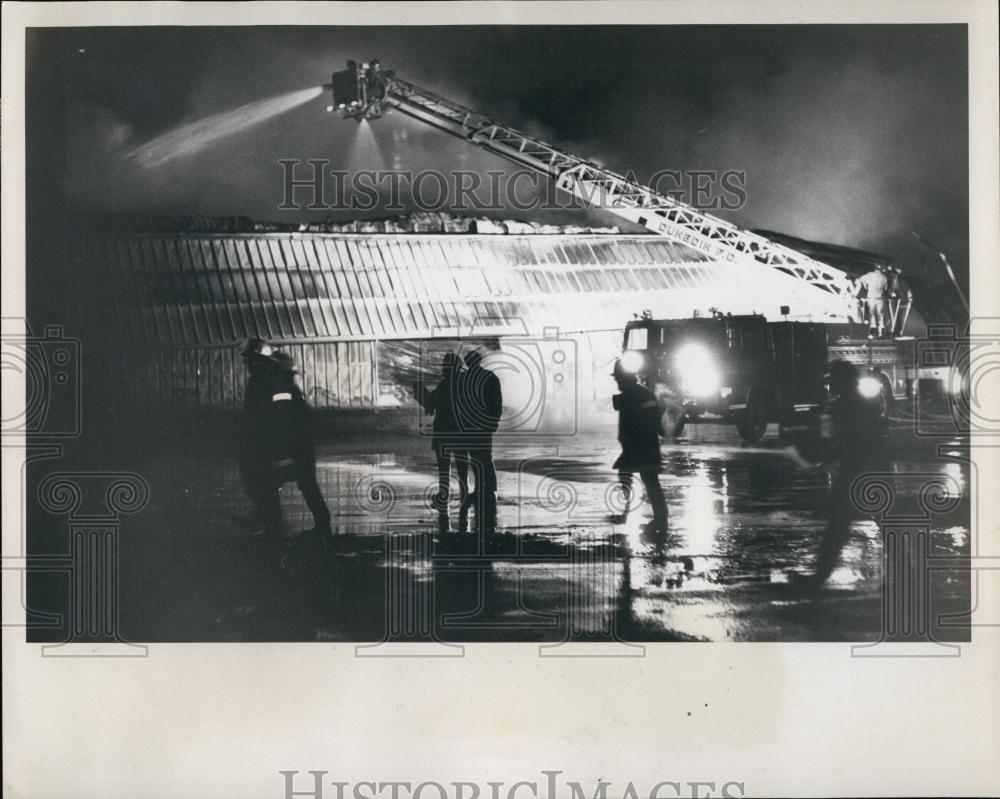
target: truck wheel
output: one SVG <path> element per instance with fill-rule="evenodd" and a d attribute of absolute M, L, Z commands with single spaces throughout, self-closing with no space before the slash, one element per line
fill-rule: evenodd
<path fill-rule="evenodd" d="M 749 444 L 757 444 L 767 430 L 769 404 L 765 398 L 759 394 L 751 391 L 746 407 L 738 416 L 736 422 L 737 431 L 743 440 Z"/>

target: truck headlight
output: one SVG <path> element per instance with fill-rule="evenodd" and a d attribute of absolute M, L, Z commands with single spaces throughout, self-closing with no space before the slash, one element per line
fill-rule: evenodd
<path fill-rule="evenodd" d="M 633 350 L 629 350 L 623 353 L 621 360 L 622 369 L 630 373 L 636 373 L 644 366 L 644 357 L 641 352 Z"/>
<path fill-rule="evenodd" d="M 696 343 L 688 343 L 679 348 L 675 356 L 675 367 L 680 380 L 680 386 L 683 393 L 696 397 L 706 397 L 715 394 L 719 389 L 721 382 L 721 375 L 712 354 L 706 346 Z"/>
<path fill-rule="evenodd" d="M 869 399 L 874 399 L 880 396 L 882 389 L 881 381 L 877 378 L 869 375 L 861 378 L 858 383 L 858 390 L 862 397 Z"/>

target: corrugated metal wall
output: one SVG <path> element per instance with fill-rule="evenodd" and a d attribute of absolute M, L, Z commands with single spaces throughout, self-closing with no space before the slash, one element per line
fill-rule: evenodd
<path fill-rule="evenodd" d="M 414 343 L 440 337 L 541 333 L 552 326 L 567 331 L 620 331 L 625 321 L 644 307 L 657 307 L 661 314 L 689 312 L 711 287 L 718 293 L 732 286 L 732 271 L 687 248 L 655 236 L 259 233 L 182 233 L 94 233 L 75 254 L 69 295 L 77 297 L 86 349 L 103 364 L 100 380 L 106 391 L 126 406 L 194 409 L 239 407 L 245 376 L 239 348 L 247 338 L 260 337 L 276 342 L 292 355 L 300 371 L 300 383 L 311 403 L 320 408 L 366 408 L 410 403 L 409 383 L 423 364 L 414 359 Z"/>
<path fill-rule="evenodd" d="M 315 338 L 380 340 L 434 335 L 437 331 L 486 319 L 545 320 L 545 325 L 573 315 L 588 325 L 606 317 L 608 325 L 620 324 L 623 302 L 633 311 L 637 294 L 666 290 L 689 292 L 721 283 L 717 267 L 698 253 L 658 237 L 398 235 L 357 236 L 338 234 L 182 234 L 121 235 L 95 238 L 82 256 L 92 260 L 77 271 L 85 280 L 75 288 L 93 310 L 99 337 L 125 350 L 235 343 L 253 336 L 286 341 Z M 565 303 L 566 295 L 575 295 L 575 303 Z"/>
<path fill-rule="evenodd" d="M 126 407 L 149 407 L 160 410 L 213 409 L 238 407 L 242 404 L 246 374 L 239 347 L 198 347 L 140 353 L 130 352 L 104 356 L 100 371 L 116 401 Z M 369 341 L 344 342 L 307 342 L 286 344 L 282 347 L 292 356 L 300 372 L 299 383 L 311 404 L 318 408 L 337 409 L 374 407 L 377 401 L 376 343 Z"/>

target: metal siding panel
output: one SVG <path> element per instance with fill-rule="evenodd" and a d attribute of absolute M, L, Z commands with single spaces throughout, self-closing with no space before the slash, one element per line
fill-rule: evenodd
<path fill-rule="evenodd" d="M 470 243 L 472 250 L 476 257 L 476 265 L 481 269 L 491 269 L 497 265 L 493 260 L 492 253 L 488 248 L 485 242 L 481 239 L 477 239 Z"/>
<path fill-rule="evenodd" d="M 371 335 L 376 328 L 376 324 L 372 318 L 369 310 L 363 301 L 364 298 L 370 296 L 370 288 L 366 288 L 361 282 L 358 266 L 358 260 L 359 256 L 354 242 L 350 241 L 349 246 L 345 248 L 347 262 L 350 266 L 345 265 L 345 274 L 350 290 L 351 304 L 354 314 L 358 321 L 361 335 Z"/>
<path fill-rule="evenodd" d="M 275 260 L 276 253 L 273 248 L 273 242 L 268 238 L 260 240 L 258 251 L 261 257 L 263 270 L 262 275 L 266 282 L 269 292 L 266 302 L 272 306 L 276 323 L 275 337 L 285 338 L 293 336 L 295 329 L 292 323 L 288 300 L 282 284 L 280 268 L 280 261 Z"/>
<path fill-rule="evenodd" d="M 411 302 L 404 299 L 398 301 L 397 310 L 401 320 L 402 329 L 407 333 L 411 335 L 419 335 L 421 326 L 417 321 L 415 317 Z"/>
<path fill-rule="evenodd" d="M 387 241 L 380 238 L 376 243 L 378 251 L 378 255 L 381 266 L 380 271 L 380 277 L 382 281 L 383 291 L 387 297 L 396 297 L 397 288 L 393 279 L 396 268 L 395 263 L 391 256 Z"/>
<path fill-rule="evenodd" d="M 344 320 L 344 331 L 350 335 L 359 335 L 361 331 L 360 323 L 357 318 L 352 298 L 352 290 L 348 278 L 347 269 L 341 264 L 340 268 L 333 272 L 333 278 L 337 285 L 339 300 L 338 304 L 334 306 L 335 314 L 339 307 L 339 311 Z"/>
<path fill-rule="evenodd" d="M 581 249 L 576 242 L 566 242 L 563 246 L 565 252 L 570 263 L 577 266 L 582 266 L 589 265 L 589 259 L 583 256 Z"/>
<path fill-rule="evenodd" d="M 371 273 L 371 280 L 375 296 L 385 299 L 394 296 L 384 266 L 380 266 Z"/>
<path fill-rule="evenodd" d="M 373 259 L 369 242 L 365 240 L 355 241 L 356 249 L 360 257 L 360 262 L 362 267 L 362 271 L 367 272 L 374 271 L 376 267 Z"/>
<path fill-rule="evenodd" d="M 333 407 L 337 408 L 341 407 L 342 390 L 341 386 L 343 366 L 346 364 L 346 343 L 342 342 L 333 342 L 333 354 L 330 364 L 330 369 L 328 373 L 329 407 Z"/>
<path fill-rule="evenodd" d="M 412 298 L 423 298 L 423 293 L 418 291 L 413 281 L 412 269 L 409 263 L 401 267 L 398 273 L 402 285 L 403 295 Z"/>
<path fill-rule="evenodd" d="M 352 332 L 352 335 L 361 335 L 365 326 L 363 324 L 361 320 L 358 316 L 358 303 L 349 300 L 344 302 L 341 307 L 347 321 L 348 327 Z"/>
<path fill-rule="evenodd" d="M 211 268 L 210 260 L 206 263 L 206 255 L 203 249 L 204 241 L 185 236 L 185 243 L 193 277 L 201 288 L 206 323 L 205 328 L 205 335 L 201 342 L 206 343 L 217 342 L 228 338 L 225 334 L 218 303 L 217 292 L 213 287 L 214 269 Z"/>
<path fill-rule="evenodd" d="M 335 381 L 334 387 L 335 393 L 335 406 L 339 408 L 348 407 L 350 402 L 350 387 L 349 378 L 350 374 L 349 361 L 349 342 L 337 342 L 336 347 L 337 351 Z"/>
<path fill-rule="evenodd" d="M 184 278 L 184 285 L 187 294 L 191 299 L 191 304 L 195 312 L 190 316 L 194 322 L 195 335 L 193 343 L 202 344 L 212 340 L 211 323 L 208 313 L 208 305 L 202 285 L 204 276 L 200 272 L 197 262 L 191 252 L 191 243 L 187 236 L 181 236 L 173 241 L 177 248 L 177 256 L 181 266 L 181 273 Z M 185 398 L 185 403 L 190 398 Z"/>
<path fill-rule="evenodd" d="M 237 338 L 244 338 L 252 336 L 256 326 L 252 313 L 243 273 L 236 257 L 234 243 L 231 238 L 217 240 L 217 261 L 225 274 L 229 290 L 229 302 L 234 311 L 233 316 L 238 322 Z"/>
<path fill-rule="evenodd" d="M 206 242 L 211 259 L 208 263 L 211 270 L 217 279 L 220 290 L 220 302 L 225 313 L 220 315 L 221 319 L 228 323 L 223 340 L 231 343 L 246 337 L 246 326 L 243 321 L 238 308 L 234 309 L 235 295 L 225 256 L 223 241 L 213 238 Z"/>
<path fill-rule="evenodd" d="M 439 268 L 452 267 L 461 267 L 461 261 L 453 251 L 451 240 L 432 239 L 428 241 L 428 246 L 431 252 L 431 260 L 433 264 Z"/>
<path fill-rule="evenodd" d="M 291 247 L 291 241 L 284 237 L 271 240 L 277 270 L 284 295 L 288 302 L 289 317 L 292 327 L 292 335 L 296 337 L 309 335 L 309 325 L 303 308 L 300 302 L 300 293 L 297 289 L 296 283 L 301 283 L 301 279 L 297 273 L 294 253 Z"/>
<path fill-rule="evenodd" d="M 323 368 L 322 372 L 323 382 L 317 393 L 316 398 L 317 407 L 330 408 L 336 407 L 337 392 L 336 377 L 338 344 L 333 342 L 323 344 Z"/>
<path fill-rule="evenodd" d="M 323 297 L 319 304 L 319 308 L 322 314 L 325 336 L 343 335 L 340 323 L 334 309 L 335 301 L 332 297 L 340 295 L 335 282 L 332 278 L 332 270 L 327 259 L 327 250 L 323 242 L 315 240 L 311 241 L 316 267 L 315 278 L 320 286 Z"/>
<path fill-rule="evenodd" d="M 428 313 L 423 302 L 417 301 L 410 301 L 406 304 L 412 316 L 417 330 L 424 330 L 429 335 L 434 326 L 433 319 Z"/>
<path fill-rule="evenodd" d="M 417 264 L 425 271 L 434 269 L 435 264 L 424 241 L 420 239 L 415 239 L 411 245 L 411 249 L 414 253 Z"/>
<path fill-rule="evenodd" d="M 307 395 L 307 400 L 312 407 L 317 408 L 323 407 L 323 394 L 326 384 L 327 357 L 326 352 L 328 344 L 324 342 L 316 342 L 311 346 L 313 363 L 312 382 L 311 394 Z"/>
<path fill-rule="evenodd" d="M 574 293 L 579 292 L 582 290 L 581 286 L 575 274 L 569 271 L 562 271 L 557 273 L 560 278 L 564 279 L 569 291 Z"/>
<path fill-rule="evenodd" d="M 264 238 L 253 238 L 249 250 L 254 260 L 255 273 L 261 293 L 261 299 L 262 307 L 267 311 L 268 333 L 267 337 L 280 337 L 284 332 L 278 310 L 283 301 L 274 271 L 268 240 Z"/>
<path fill-rule="evenodd" d="M 231 262 L 238 273 L 238 278 L 243 288 L 246 306 L 245 315 L 247 322 L 247 337 L 265 337 L 268 327 L 266 313 L 263 308 L 263 300 L 260 285 L 256 275 L 249 248 L 245 238 L 234 238 L 231 243 Z"/>
<path fill-rule="evenodd" d="M 374 298 L 366 300 L 366 306 L 370 315 L 375 325 L 373 332 L 377 337 L 383 337 L 387 335 L 391 335 L 391 322 L 389 318 L 387 309 L 383 300 L 378 298 Z"/>
<path fill-rule="evenodd" d="M 296 270 L 301 286 L 300 303 L 304 303 L 303 313 L 307 326 L 307 330 L 311 330 L 311 335 L 321 335 L 320 331 L 325 327 L 322 321 L 322 316 L 316 306 L 316 300 L 319 294 L 313 271 L 310 265 L 309 253 L 303 245 L 302 239 L 291 239 L 291 248 L 295 260 Z"/>
<path fill-rule="evenodd" d="M 637 242 L 636 245 L 639 249 L 642 258 L 645 263 L 657 263 L 661 264 L 668 263 L 673 263 L 674 261 L 669 252 L 658 251 L 648 242 Z"/>

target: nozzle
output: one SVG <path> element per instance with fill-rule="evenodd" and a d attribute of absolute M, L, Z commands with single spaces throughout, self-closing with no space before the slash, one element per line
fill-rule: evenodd
<path fill-rule="evenodd" d="M 386 81 L 391 78 L 391 73 L 383 72 L 378 58 L 359 64 L 351 59 L 347 63 L 347 69 L 333 73 L 331 84 L 333 96 L 333 103 L 331 109 L 339 111 L 344 118 L 352 118 L 358 121 L 381 117 L 384 98 L 387 92 Z"/>

